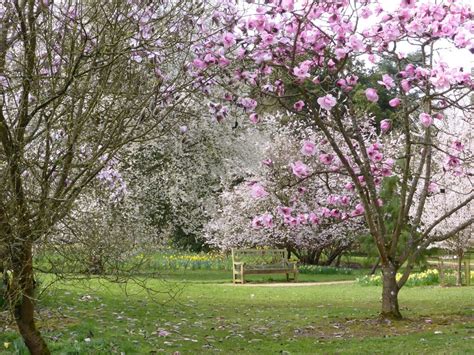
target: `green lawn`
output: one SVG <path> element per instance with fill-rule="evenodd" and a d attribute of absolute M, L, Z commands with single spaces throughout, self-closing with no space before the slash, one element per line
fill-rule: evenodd
<path fill-rule="evenodd" d="M 305 353 L 347 353 L 394 354 L 403 353 L 420 354 L 472 353 L 474 348 L 474 287 L 455 288 L 423 287 L 406 288 L 401 291 L 400 298 L 403 314 L 408 318 L 400 322 L 385 323 L 378 320 L 381 290 L 377 287 L 365 287 L 355 284 L 306 286 L 302 287 L 258 287 L 234 286 L 228 283 L 229 273 L 215 271 L 195 271 L 184 273 L 172 272 L 167 282 L 151 280 L 148 285 L 163 292 L 169 289 L 180 291 L 171 301 L 168 293 L 148 294 L 138 287 L 129 285 L 125 295 L 123 287 L 99 279 L 82 283 L 60 282 L 45 291 L 40 303 L 39 323 L 53 353 L 99 354 L 124 352 L 128 354 L 162 352 L 170 354 L 178 350 L 181 354 L 220 353 L 300 354 Z M 11 343 L 5 353 L 22 347 L 12 323 L 5 333 L 0 333 L 0 349 L 5 343 Z M 305 280 L 327 281 L 355 275 L 299 275 Z M 6 312 L 3 312 L 0 324 L 5 322 Z M 43 276 L 43 286 L 50 279 Z"/>

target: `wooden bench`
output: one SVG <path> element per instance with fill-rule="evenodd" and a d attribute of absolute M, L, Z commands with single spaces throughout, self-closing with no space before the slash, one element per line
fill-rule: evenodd
<path fill-rule="evenodd" d="M 288 261 L 288 255 L 286 249 L 232 249 L 233 277 L 233 283 L 245 283 L 245 275 L 254 274 L 286 274 L 287 280 L 288 282 L 290 279 L 289 275 L 293 273 L 293 280 L 297 281 L 298 270 L 296 263 Z"/>

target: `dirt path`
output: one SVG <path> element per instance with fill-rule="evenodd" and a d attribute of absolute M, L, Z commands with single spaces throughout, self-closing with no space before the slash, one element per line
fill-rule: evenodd
<path fill-rule="evenodd" d="M 340 281 L 322 282 L 301 282 L 293 283 L 295 282 L 262 283 L 255 283 L 235 284 L 225 284 L 226 286 L 245 287 L 296 287 L 313 286 L 328 285 L 351 284 L 355 282 L 355 280 L 348 280 L 344 281 Z"/>

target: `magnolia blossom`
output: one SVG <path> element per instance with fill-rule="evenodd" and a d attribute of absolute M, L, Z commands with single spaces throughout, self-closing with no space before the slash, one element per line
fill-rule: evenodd
<path fill-rule="evenodd" d="M 284 206 L 278 206 L 277 208 L 277 212 L 284 216 L 291 216 L 292 210 L 292 208 Z"/>
<path fill-rule="evenodd" d="M 376 90 L 372 88 L 367 88 L 365 92 L 366 97 L 370 102 L 374 102 L 374 103 L 378 101 L 379 97 Z"/>
<path fill-rule="evenodd" d="M 384 133 L 388 132 L 391 128 L 391 121 L 387 119 L 383 119 L 380 124 L 380 128 L 382 132 L 383 133 Z"/>
<path fill-rule="evenodd" d="M 300 112 L 302 110 L 305 105 L 304 101 L 300 100 L 296 102 L 293 106 L 294 110 L 298 112 Z"/>
<path fill-rule="evenodd" d="M 452 144 L 452 147 L 457 150 L 459 151 L 463 151 L 464 150 L 464 146 L 459 140 L 455 140 Z"/>
<path fill-rule="evenodd" d="M 304 61 L 298 66 L 293 69 L 293 73 L 299 80 L 303 80 L 309 77 L 310 77 L 309 71 L 311 67 L 311 61 Z"/>
<path fill-rule="evenodd" d="M 310 175 L 310 170 L 308 166 L 302 162 L 300 161 L 295 161 L 297 162 L 291 164 L 292 171 L 294 175 L 300 178 L 304 178 Z"/>
<path fill-rule="evenodd" d="M 433 122 L 433 119 L 429 114 L 425 113 L 421 113 L 419 116 L 420 121 L 423 126 L 427 128 L 431 126 Z"/>
<path fill-rule="evenodd" d="M 254 217 L 251 224 L 253 228 L 257 229 L 262 227 L 267 228 L 272 228 L 273 226 L 273 217 L 270 213 L 265 213 L 265 214 L 258 216 Z"/>
<path fill-rule="evenodd" d="M 319 219 L 317 215 L 313 212 L 310 212 L 308 215 L 308 221 L 312 224 L 317 224 L 319 223 Z"/>
<path fill-rule="evenodd" d="M 364 206 L 360 203 L 358 203 L 355 207 L 354 211 L 350 214 L 353 216 L 358 216 L 363 215 L 365 211 Z"/>
<path fill-rule="evenodd" d="M 310 141 L 304 141 L 303 146 L 301 149 L 301 153 L 306 156 L 313 156 L 316 152 L 316 146 L 314 142 Z"/>
<path fill-rule="evenodd" d="M 253 124 L 257 124 L 259 122 L 259 118 L 258 114 L 254 113 L 253 113 L 249 115 L 249 119 Z"/>
<path fill-rule="evenodd" d="M 328 95 L 321 97 L 317 99 L 317 102 L 321 107 L 322 108 L 328 111 L 332 109 L 336 104 L 337 102 L 335 98 L 332 95 L 328 94 Z"/>
<path fill-rule="evenodd" d="M 239 101 L 240 104 L 245 108 L 247 112 L 251 112 L 252 111 L 256 108 L 257 104 L 257 101 L 253 99 L 249 98 L 241 98 Z"/>
<path fill-rule="evenodd" d="M 321 162 L 322 163 L 326 165 L 330 165 L 333 161 L 334 160 L 334 156 L 330 154 L 326 154 L 324 153 L 319 155 L 319 159 Z"/>
<path fill-rule="evenodd" d="M 236 42 L 235 38 L 233 33 L 228 32 L 223 35 L 222 40 L 224 47 L 224 48 L 228 48 L 234 45 Z"/>
<path fill-rule="evenodd" d="M 394 98 L 390 100 L 389 103 L 390 106 L 396 108 L 394 107 L 398 107 L 401 103 L 401 100 L 398 98 Z"/>
<path fill-rule="evenodd" d="M 382 77 L 382 81 L 378 81 L 379 84 L 383 86 L 388 90 L 395 87 L 396 86 L 394 81 L 392 77 L 390 75 L 386 74 L 385 73 Z"/>

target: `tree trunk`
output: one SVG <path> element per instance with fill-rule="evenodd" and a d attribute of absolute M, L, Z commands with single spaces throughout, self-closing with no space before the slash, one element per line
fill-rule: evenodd
<path fill-rule="evenodd" d="M 374 275 L 380 263 L 380 256 L 377 260 L 377 261 L 373 266 L 371 270 L 369 275 Z"/>
<path fill-rule="evenodd" d="M 383 282 L 382 305 L 382 310 L 381 317 L 388 319 L 401 319 L 402 317 L 399 309 L 398 298 L 398 294 L 399 290 L 396 279 L 396 268 L 392 265 L 388 266 L 384 266 L 382 269 L 383 275 Z"/>
<path fill-rule="evenodd" d="M 457 263 L 456 282 L 456 286 L 462 286 L 462 265 L 463 253 L 464 252 L 460 251 L 457 256 Z"/>
<path fill-rule="evenodd" d="M 14 317 L 20 333 L 25 343 L 31 354 L 36 355 L 42 355 L 51 354 L 39 331 L 37 329 L 34 320 L 35 301 L 34 288 L 35 290 L 32 257 L 32 247 L 31 243 L 26 243 L 16 250 L 13 256 L 13 261 L 12 266 L 13 270 L 12 279 L 9 287 L 7 291 L 9 301 L 13 311 Z"/>

